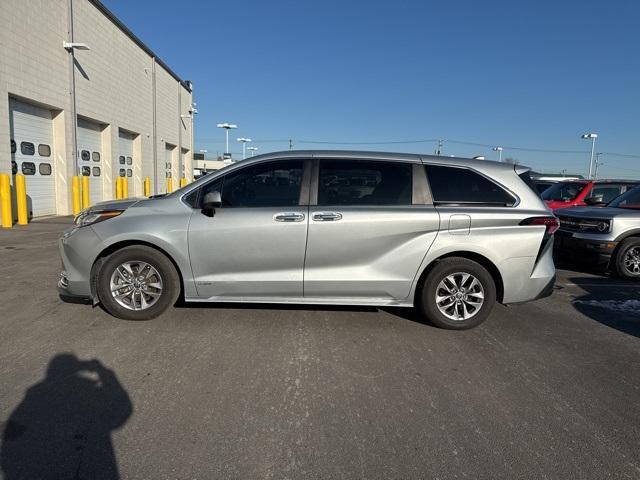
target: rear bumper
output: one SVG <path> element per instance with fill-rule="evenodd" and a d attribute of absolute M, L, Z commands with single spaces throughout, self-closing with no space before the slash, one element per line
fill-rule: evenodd
<path fill-rule="evenodd" d="M 617 246 L 618 242 L 601 239 L 592 239 L 575 237 L 571 232 L 559 231 L 556 235 L 554 247 L 554 253 L 558 259 L 574 261 L 578 263 L 586 263 L 596 266 L 603 266 L 608 264 Z"/>

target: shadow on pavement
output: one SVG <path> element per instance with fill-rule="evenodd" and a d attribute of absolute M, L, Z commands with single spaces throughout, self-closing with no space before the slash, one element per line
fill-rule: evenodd
<path fill-rule="evenodd" d="M 626 282 L 622 280 L 607 278 L 587 277 L 585 278 L 571 278 L 570 281 L 581 288 L 586 293 L 572 301 L 574 308 L 584 315 L 602 324 L 633 336 L 640 337 L 640 283 Z M 614 285 L 624 285 L 618 288 Z"/>
<path fill-rule="evenodd" d="M 114 373 L 97 360 L 81 361 L 74 354 L 64 353 L 53 357 L 49 363 L 45 378 L 28 389 L 21 403 L 17 406 L 3 426 L 0 464 L 5 480 L 28 479 L 107 479 L 112 480 L 120 478 L 111 438 L 111 432 L 125 424 L 132 413 L 133 407 L 128 395 Z"/>

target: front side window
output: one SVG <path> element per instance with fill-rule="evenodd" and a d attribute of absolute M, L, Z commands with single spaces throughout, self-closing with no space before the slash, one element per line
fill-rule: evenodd
<path fill-rule="evenodd" d="M 22 162 L 21 169 L 23 174 L 26 175 L 35 175 L 36 171 L 36 168 L 35 163 L 31 162 Z"/>
<path fill-rule="evenodd" d="M 223 207 L 278 207 L 297 206 L 299 202 L 300 191 L 303 168 L 303 162 L 296 160 L 290 161 L 270 162 L 255 165 L 240 169 L 225 176 L 222 189 L 222 199 Z"/>
<path fill-rule="evenodd" d="M 434 203 L 478 205 L 488 205 L 509 206 L 514 205 L 515 199 L 500 186 L 482 175 L 468 168 L 454 167 L 435 165 L 425 165 Z"/>
<path fill-rule="evenodd" d="M 38 154 L 39 156 L 48 157 L 51 155 L 51 149 L 49 145 L 45 144 L 39 144 L 38 147 Z"/>
<path fill-rule="evenodd" d="M 579 182 L 559 182 L 544 191 L 541 196 L 543 200 L 552 201 L 570 201 L 575 199 L 580 194 L 587 184 Z"/>
<path fill-rule="evenodd" d="M 21 142 L 20 148 L 23 155 L 34 155 L 35 151 L 35 147 L 33 143 L 29 142 Z"/>
<path fill-rule="evenodd" d="M 51 164 L 47 163 L 40 163 L 38 167 L 38 172 L 39 170 L 40 175 L 46 176 L 51 175 L 52 171 L 52 167 Z"/>
<path fill-rule="evenodd" d="M 375 205 L 379 206 L 390 205 L 410 205 L 412 201 L 412 164 L 396 162 L 333 160 L 322 160 L 320 164 L 318 194 L 318 205 L 322 206 L 335 205 Z"/>

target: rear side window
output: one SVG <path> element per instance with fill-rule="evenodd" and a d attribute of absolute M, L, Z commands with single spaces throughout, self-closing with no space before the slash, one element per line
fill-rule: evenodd
<path fill-rule="evenodd" d="M 474 171 L 466 168 L 434 165 L 425 165 L 435 204 L 454 204 L 512 206 L 516 203 L 514 197 L 494 182 Z"/>
<path fill-rule="evenodd" d="M 397 162 L 330 160 L 322 160 L 320 164 L 318 194 L 318 205 L 349 205 L 353 206 L 362 205 L 373 205 L 377 206 L 394 205 L 412 205 L 412 164 Z"/>
<path fill-rule="evenodd" d="M 596 184 L 592 189 L 589 195 L 590 198 L 597 198 L 601 201 L 605 203 L 609 203 L 617 197 L 622 194 L 622 185 L 618 185 L 602 184 L 600 185 Z"/>

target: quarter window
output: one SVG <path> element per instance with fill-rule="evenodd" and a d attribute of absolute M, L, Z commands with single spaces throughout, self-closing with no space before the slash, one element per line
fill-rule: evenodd
<path fill-rule="evenodd" d="M 412 201 L 412 164 L 397 162 L 362 161 L 324 160 L 320 162 L 318 197 L 318 205 L 410 205 Z"/>
<path fill-rule="evenodd" d="M 46 176 L 51 175 L 52 171 L 52 169 L 51 164 L 47 163 L 40 163 L 38 166 L 38 170 L 40 174 L 41 175 Z"/>
<path fill-rule="evenodd" d="M 425 166 L 432 192 L 434 203 L 477 205 L 488 205 L 511 206 L 516 202 L 512 195 L 492 181 L 476 172 L 467 168 L 432 165 Z"/>
<path fill-rule="evenodd" d="M 39 144 L 38 147 L 38 155 L 44 157 L 49 157 L 51 154 L 51 149 L 49 145 L 45 144 Z"/>
<path fill-rule="evenodd" d="M 93 167 L 93 176 L 95 177 L 99 177 L 101 175 L 101 171 L 100 167 Z"/>
<path fill-rule="evenodd" d="M 282 207 L 298 205 L 303 168 L 303 161 L 293 160 L 289 161 L 271 162 L 250 166 L 229 174 L 224 177 L 222 192 L 223 207 L 266 207 L 273 206 Z"/>
<path fill-rule="evenodd" d="M 95 162 L 99 162 L 101 158 L 100 153 L 101 152 L 92 152 L 92 160 Z"/>
<path fill-rule="evenodd" d="M 35 151 L 35 147 L 33 143 L 29 142 L 21 142 L 21 153 L 24 155 L 34 155 Z"/>
<path fill-rule="evenodd" d="M 81 159 L 84 161 L 89 161 L 90 159 L 90 152 L 87 150 L 82 150 L 81 153 Z"/>
<path fill-rule="evenodd" d="M 26 175 L 35 175 L 36 171 L 35 163 L 31 162 L 22 162 L 21 169 L 23 174 Z"/>

